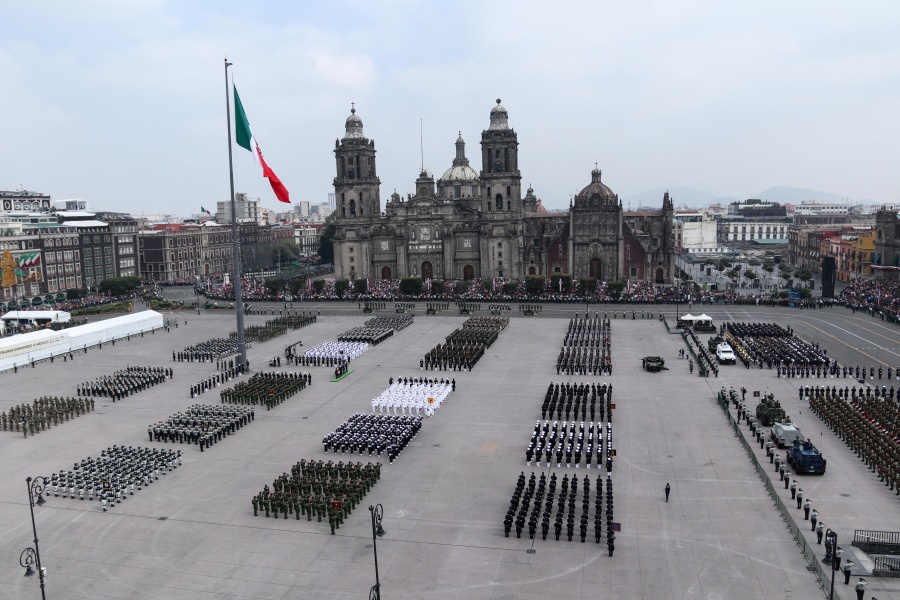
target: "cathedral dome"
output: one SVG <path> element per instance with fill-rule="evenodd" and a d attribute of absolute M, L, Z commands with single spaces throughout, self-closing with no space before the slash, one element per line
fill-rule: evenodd
<path fill-rule="evenodd" d="M 508 129 L 508 114 L 506 109 L 501 104 L 499 97 L 496 101 L 496 105 L 491 109 L 490 118 L 490 125 L 489 129 L 493 130 L 502 129 Z"/>
<path fill-rule="evenodd" d="M 478 179 L 478 173 L 468 165 L 460 165 L 458 166 L 453 166 L 444 172 L 440 179 L 443 181 L 473 181 Z"/>
<path fill-rule="evenodd" d="M 364 138 L 363 127 L 363 123 L 360 117 L 355 114 L 355 103 L 351 103 L 352 106 L 351 111 L 351 115 L 346 119 L 345 126 L 345 138 Z"/>
<path fill-rule="evenodd" d="M 577 196 L 588 198 L 597 195 L 601 197 L 607 197 L 611 198 L 615 197 L 615 193 L 607 186 L 601 182 L 601 171 L 596 168 L 592 172 L 592 180 L 590 184 L 582 189 Z"/>

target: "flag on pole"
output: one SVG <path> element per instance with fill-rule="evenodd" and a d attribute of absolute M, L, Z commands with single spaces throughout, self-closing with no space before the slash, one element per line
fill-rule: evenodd
<path fill-rule="evenodd" d="M 212 216 L 212 213 L 201 205 L 201 212 L 207 214 L 207 215 Z"/>
<path fill-rule="evenodd" d="M 269 179 L 272 188 L 278 200 L 285 203 L 290 203 L 289 192 L 265 161 L 251 130 L 236 87 L 234 87 L 235 117 L 235 131 L 237 144 L 252 153 L 255 160 L 262 169 L 264 178 Z"/>

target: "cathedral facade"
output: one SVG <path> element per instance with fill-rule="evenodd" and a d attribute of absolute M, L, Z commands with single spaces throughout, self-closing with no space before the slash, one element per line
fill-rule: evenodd
<path fill-rule="evenodd" d="M 568 212 L 547 212 L 530 187 L 522 195 L 517 135 L 508 123 L 508 113 L 499 100 L 490 112 L 490 126 L 481 133 L 481 171 L 477 171 L 470 165 L 461 133 L 455 144 L 455 156 L 449 169 L 437 180 L 424 170 L 415 181 L 415 192 L 403 198 L 395 192 L 386 203 L 382 212 L 374 141 L 364 136 L 362 120 L 353 108 L 345 124 L 345 136 L 335 142 L 336 176 L 334 180 L 336 230 L 334 240 L 335 275 L 340 279 L 396 279 L 407 277 L 446 279 L 505 278 L 518 280 L 530 275 L 571 274 L 574 278 L 595 277 L 599 280 L 637 280 L 668 284 L 674 279 L 673 203 L 666 193 L 659 211 L 624 212 L 618 196 L 601 181 L 601 171 L 593 169 L 590 183 L 575 196 Z"/>

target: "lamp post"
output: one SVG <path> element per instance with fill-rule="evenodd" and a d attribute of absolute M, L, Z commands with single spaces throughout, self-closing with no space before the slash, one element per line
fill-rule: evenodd
<path fill-rule="evenodd" d="M 376 584 L 370 589 L 369 600 L 381 600 L 380 591 L 380 583 L 378 571 L 377 554 L 377 537 L 382 537 L 386 531 L 382 528 L 381 523 L 383 516 L 383 508 L 381 504 L 377 504 L 373 508 L 370 504 L 369 508 L 371 515 L 373 543 L 373 549 L 375 566 Z"/>
<path fill-rule="evenodd" d="M 27 477 L 26 482 L 29 498 L 29 503 L 34 539 L 34 548 L 27 548 L 20 554 L 20 565 L 26 569 L 25 577 L 35 575 L 31 565 L 36 565 L 39 577 L 42 599 L 46 600 L 45 589 L 45 572 L 41 565 L 34 513 L 34 509 L 35 503 L 40 506 L 46 502 L 43 497 L 43 493 L 46 487 L 47 482 L 45 478 L 40 476 L 34 479 Z"/>
<path fill-rule="evenodd" d="M 826 543 L 825 541 L 826 551 L 826 555 L 822 562 L 831 565 L 831 579 L 830 594 L 829 598 L 833 600 L 834 588 L 834 582 L 836 563 L 834 559 L 837 546 L 837 534 L 829 528 L 825 533 Z"/>
<path fill-rule="evenodd" d="M 197 311 L 197 315 L 200 316 L 200 293 L 199 295 L 200 287 L 200 276 L 197 274 L 195 282 L 195 291 Z"/>

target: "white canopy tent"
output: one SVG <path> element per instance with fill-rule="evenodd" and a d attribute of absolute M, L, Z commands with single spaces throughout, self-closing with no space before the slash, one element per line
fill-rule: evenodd
<path fill-rule="evenodd" d="M 71 316 L 68 312 L 56 310 L 13 310 L 3 314 L 0 318 L 7 325 L 14 325 L 21 324 L 28 325 L 32 327 L 41 327 L 54 322 L 67 322 L 71 320 Z"/>

